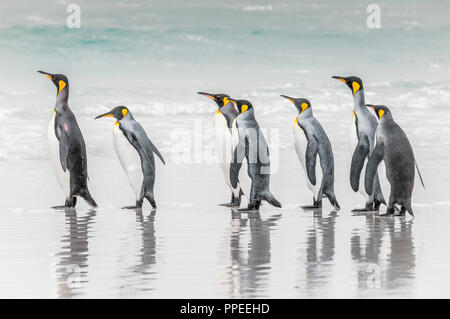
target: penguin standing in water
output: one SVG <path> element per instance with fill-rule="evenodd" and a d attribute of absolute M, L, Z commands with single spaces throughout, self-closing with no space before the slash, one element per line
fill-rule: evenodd
<path fill-rule="evenodd" d="M 254 115 L 254 110 L 252 104 L 246 100 L 238 100 L 230 99 L 235 105 L 240 113 L 233 122 L 233 129 L 237 133 L 238 141 L 233 153 L 233 160 L 230 167 L 230 178 L 232 187 L 236 188 L 238 184 L 238 178 L 244 155 L 247 160 L 248 170 L 248 174 L 252 181 L 249 201 L 247 209 L 239 209 L 244 211 L 253 210 L 258 210 L 261 204 L 261 200 L 265 200 L 275 207 L 281 207 L 281 203 L 277 201 L 271 192 L 269 187 L 270 177 L 270 169 L 269 148 Z"/>
<path fill-rule="evenodd" d="M 41 71 L 37 71 L 48 77 L 57 86 L 57 91 L 56 102 L 53 111 L 53 115 L 48 128 L 48 138 L 51 160 L 59 185 L 63 190 L 66 198 L 65 205 L 52 208 L 76 207 L 77 196 L 84 198 L 91 207 L 97 207 L 96 203 L 90 194 L 87 185 L 88 176 L 87 169 L 87 157 L 85 143 L 82 134 L 75 117 L 68 104 L 69 90 L 69 83 L 67 77 L 61 74 L 53 74 Z"/>
<path fill-rule="evenodd" d="M 378 166 L 383 159 L 386 167 L 386 176 L 391 186 L 391 190 L 386 215 L 393 215 L 395 212 L 395 204 L 401 205 L 400 215 L 405 215 L 406 210 L 414 216 L 411 205 L 411 198 L 414 185 L 415 167 L 417 168 L 422 185 L 424 185 L 420 172 L 417 166 L 412 148 L 406 135 L 400 127 L 393 119 L 391 111 L 385 106 L 375 105 L 366 105 L 374 111 L 379 122 L 376 134 L 376 145 L 368 160 L 365 176 L 365 188 L 368 194 L 372 194 L 374 182 Z"/>
<path fill-rule="evenodd" d="M 300 162 L 304 170 L 308 188 L 313 192 L 313 205 L 309 206 L 301 206 L 305 209 L 316 209 L 322 207 L 322 198 L 326 196 L 337 211 L 340 209 L 334 191 L 334 160 L 332 148 L 329 139 L 322 126 L 314 116 L 310 102 L 306 99 L 302 98 L 295 98 L 284 95 L 280 95 L 293 103 L 299 112 L 294 123 L 294 137 L 295 149 Z M 316 163 L 317 155 L 319 154 L 321 171 Z"/>
<path fill-rule="evenodd" d="M 221 206 L 232 207 L 239 207 L 241 202 L 241 198 L 243 194 L 239 181 L 235 187 L 232 187 L 230 179 L 230 164 L 233 154 L 232 135 L 231 130 L 234 119 L 238 116 L 238 112 L 230 101 L 230 96 L 223 94 L 211 94 L 202 92 L 198 92 L 198 94 L 206 96 L 216 102 L 218 109 L 214 116 L 215 139 L 216 147 L 216 155 L 224 175 L 225 182 L 229 187 L 231 191 L 231 199 L 230 203 L 221 204 Z"/>
<path fill-rule="evenodd" d="M 154 152 L 165 165 L 164 159 L 154 144 L 151 142 L 142 126 L 136 121 L 127 107 L 123 106 L 118 106 L 106 113 L 98 116 L 94 119 L 105 117 L 113 117 L 117 120 L 113 128 L 114 146 L 122 166 L 125 171 L 130 184 L 136 195 L 136 205 L 123 207 L 123 209 L 137 209 L 142 207 L 144 197 L 148 200 L 154 209 L 156 208 L 153 191 L 155 179 L 155 167 Z"/>
<path fill-rule="evenodd" d="M 360 177 L 367 160 L 374 148 L 375 138 L 375 132 L 378 124 L 376 119 L 369 111 L 365 105 L 365 101 L 363 84 L 360 78 L 353 76 L 347 77 L 333 76 L 333 78 L 340 80 L 348 86 L 352 92 L 354 104 L 353 111 L 353 121 L 351 129 L 351 146 L 353 151 L 350 174 L 350 183 L 352 188 L 355 192 L 359 191 L 364 196 L 366 200 L 365 208 L 351 210 L 355 212 L 360 211 L 367 211 L 378 210 L 381 204 L 386 204 L 382 192 L 377 173 L 374 179 L 374 194 L 371 195 L 367 194 L 363 186 Z"/>

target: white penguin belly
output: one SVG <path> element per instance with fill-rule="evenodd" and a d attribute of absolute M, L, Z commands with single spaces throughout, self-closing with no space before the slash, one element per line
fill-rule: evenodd
<path fill-rule="evenodd" d="M 232 160 L 233 156 L 233 149 L 232 135 L 227 125 L 227 121 L 223 115 L 219 110 L 218 112 L 216 112 L 214 117 L 215 139 L 215 148 L 216 158 L 221 167 L 224 176 L 224 180 L 236 197 L 239 197 L 240 187 L 239 182 L 235 189 L 233 189 L 230 179 L 230 164 Z"/>
<path fill-rule="evenodd" d="M 307 187 L 312 191 L 313 195 L 316 200 L 319 192 L 322 180 L 322 173 L 320 168 L 320 164 L 316 163 L 315 171 L 316 173 L 316 185 L 312 185 L 307 175 L 306 162 L 306 151 L 308 143 L 307 137 L 301 127 L 300 128 L 296 121 L 294 124 L 294 144 L 297 155 L 298 158 L 304 171 Z"/>
<path fill-rule="evenodd" d="M 55 112 L 54 112 L 48 128 L 48 141 L 50 158 L 58 183 L 63 191 L 66 198 L 70 198 L 70 174 L 68 169 L 64 172 L 63 168 L 62 168 L 60 159 L 59 150 L 59 141 L 56 136 L 55 129 Z"/>
<path fill-rule="evenodd" d="M 114 147 L 117 154 L 122 167 L 126 174 L 129 182 L 136 196 L 136 199 L 139 200 L 143 183 L 143 174 L 141 164 L 141 160 L 138 152 L 129 142 L 120 129 L 118 125 L 114 125 L 113 132 Z"/>

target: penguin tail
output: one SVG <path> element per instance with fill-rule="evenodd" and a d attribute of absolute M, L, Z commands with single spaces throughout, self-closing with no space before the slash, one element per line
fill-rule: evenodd
<path fill-rule="evenodd" d="M 88 189 L 85 189 L 81 191 L 79 195 L 92 207 L 95 208 L 99 207 L 98 206 L 95 201 L 90 194 Z"/>
<path fill-rule="evenodd" d="M 273 206 L 276 207 L 280 208 L 282 207 L 281 203 L 277 200 L 276 201 L 275 197 L 270 193 L 266 194 L 262 194 L 260 197 L 265 200 Z"/>
<path fill-rule="evenodd" d="M 414 215 L 411 204 L 411 203 L 410 199 L 406 204 L 405 207 L 409 214 L 414 217 Z"/>

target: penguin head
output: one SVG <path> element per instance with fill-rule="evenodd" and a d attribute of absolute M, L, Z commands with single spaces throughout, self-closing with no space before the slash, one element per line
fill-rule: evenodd
<path fill-rule="evenodd" d="M 198 92 L 198 94 L 206 96 L 210 98 L 215 101 L 219 108 L 220 108 L 226 105 L 230 102 L 230 98 L 228 95 L 224 94 L 213 94 L 202 92 Z"/>
<path fill-rule="evenodd" d="M 245 112 L 250 109 L 253 109 L 252 103 L 247 100 L 239 100 L 231 99 L 230 97 L 230 101 L 234 104 L 237 109 L 241 114 Z"/>
<path fill-rule="evenodd" d="M 57 97 L 63 89 L 69 87 L 69 83 L 67 78 L 65 75 L 61 74 L 53 74 L 42 71 L 37 71 L 42 74 L 43 74 L 49 78 L 55 85 L 57 88 Z"/>
<path fill-rule="evenodd" d="M 339 80 L 346 84 L 350 89 L 352 91 L 353 97 L 359 90 L 363 89 L 363 84 L 362 80 L 358 77 L 354 76 L 345 77 L 337 76 L 333 76 L 332 78 Z"/>
<path fill-rule="evenodd" d="M 126 115 L 130 113 L 127 107 L 123 106 L 115 106 L 111 111 L 100 115 L 94 118 L 96 119 L 104 117 L 113 117 L 117 119 L 117 121 L 120 121 L 126 117 Z"/>
<path fill-rule="evenodd" d="M 372 110 L 376 117 L 380 122 L 383 117 L 383 116 L 387 116 L 391 117 L 392 115 L 390 109 L 383 105 L 378 105 L 366 104 L 367 107 Z"/>
<path fill-rule="evenodd" d="M 306 110 L 309 109 L 311 109 L 311 106 L 310 101 L 304 98 L 295 98 L 284 95 L 279 95 L 282 97 L 287 99 L 292 102 L 297 109 L 298 109 L 299 113 L 300 114 Z"/>

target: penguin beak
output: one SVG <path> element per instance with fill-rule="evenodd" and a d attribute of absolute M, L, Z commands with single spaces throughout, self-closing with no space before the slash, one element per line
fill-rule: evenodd
<path fill-rule="evenodd" d="M 215 99 L 214 95 L 208 93 L 202 92 L 198 92 L 198 94 L 206 96 L 210 98 L 215 101 Z"/>
<path fill-rule="evenodd" d="M 53 74 L 42 71 L 38 70 L 40 71 L 36 71 L 38 72 L 45 75 L 46 76 L 51 80 L 53 80 Z"/>
<path fill-rule="evenodd" d="M 234 99 L 230 98 L 228 99 L 233 103 L 235 107 L 237 107 L 237 103 Z"/>
<path fill-rule="evenodd" d="M 287 99 L 293 103 L 294 105 L 295 103 L 294 101 L 293 98 L 290 97 L 285 95 L 279 95 L 282 97 Z"/>
<path fill-rule="evenodd" d="M 105 117 L 115 117 L 115 115 L 110 112 L 106 112 L 108 113 L 105 113 L 94 118 L 97 119 Z"/>
<path fill-rule="evenodd" d="M 344 83 L 347 84 L 347 79 L 345 77 L 337 76 L 332 76 L 332 78 L 339 80 Z"/>

